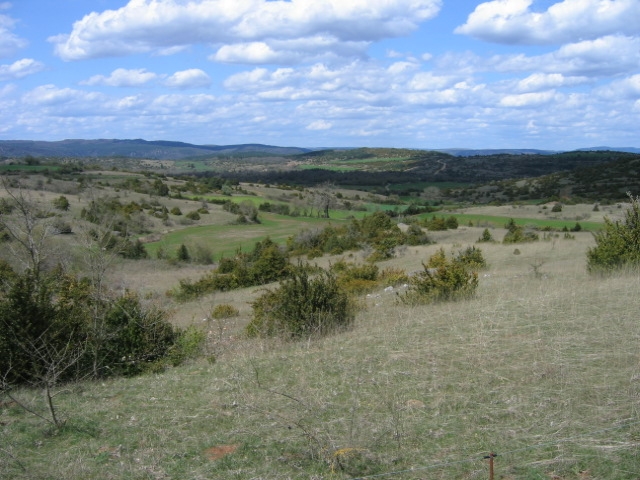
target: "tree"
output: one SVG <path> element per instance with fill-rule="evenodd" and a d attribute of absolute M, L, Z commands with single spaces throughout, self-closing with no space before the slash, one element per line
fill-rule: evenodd
<path fill-rule="evenodd" d="M 11 240 L 9 247 L 13 256 L 21 262 L 24 268 L 30 270 L 37 283 L 43 264 L 47 256 L 46 244 L 54 232 L 50 225 L 52 220 L 33 203 L 19 187 L 17 191 L 9 187 L 7 182 L 3 177 L 2 184 L 9 197 L 9 202 L 12 208 L 0 210 L 0 226 Z"/>
<path fill-rule="evenodd" d="M 76 286 L 69 284 L 67 277 L 56 275 L 46 279 L 35 279 L 31 271 L 16 276 L 13 284 L 0 305 L 0 390 L 11 398 L 26 410 L 58 427 L 62 426 L 64 422 L 59 418 L 53 400 L 56 395 L 57 385 L 62 381 L 73 377 L 75 368 L 86 352 L 86 336 L 84 335 L 82 310 L 84 306 L 78 303 L 65 301 Z M 28 405 L 12 393 L 15 385 L 29 385 L 43 390 L 48 416 L 39 413 L 37 409 Z"/>
<path fill-rule="evenodd" d="M 479 243 L 487 243 L 494 242 L 494 240 L 491 233 L 488 228 L 485 228 L 481 236 L 477 241 Z"/>
<path fill-rule="evenodd" d="M 336 202 L 336 199 L 333 193 L 334 186 L 330 183 L 326 182 L 314 191 L 312 202 L 313 206 L 317 209 L 319 215 L 325 218 L 329 218 L 329 212 L 330 208 L 334 206 Z"/>
<path fill-rule="evenodd" d="M 169 187 L 159 178 L 154 181 L 153 187 L 153 191 L 155 195 L 162 196 L 168 196 L 169 194 Z"/>
<path fill-rule="evenodd" d="M 191 259 L 188 248 L 183 244 L 181 244 L 176 254 L 177 260 L 187 262 Z"/>
<path fill-rule="evenodd" d="M 622 222 L 618 221 L 613 222 L 606 216 L 604 228 L 594 234 L 596 245 L 587 251 L 587 268 L 590 273 L 603 272 L 609 272 L 627 266 L 637 268 L 640 264 L 640 197 L 633 197 L 629 191 L 630 206 L 624 213 L 624 218 Z"/>

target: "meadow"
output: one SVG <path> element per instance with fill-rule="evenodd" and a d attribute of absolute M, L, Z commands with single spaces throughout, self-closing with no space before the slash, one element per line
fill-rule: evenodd
<path fill-rule="evenodd" d="M 179 308 L 194 312 L 193 321 L 218 303 L 240 305 L 241 315 L 234 319 L 205 322 L 215 363 L 203 359 L 155 375 L 69 385 L 56 399 L 67 424 L 56 432 L 9 402 L 3 402 L 1 416 L 3 437 L 0 468 L 6 478 L 328 478 L 363 478 L 380 475 L 391 478 L 488 478 L 487 454 L 495 451 L 498 478 L 555 478 L 560 479 L 637 478 L 640 430 L 637 408 L 640 383 L 637 322 L 639 274 L 629 272 L 605 278 L 587 276 L 584 253 L 593 241 L 591 233 L 577 232 L 573 240 L 560 238 L 517 246 L 483 244 L 481 248 L 490 266 L 481 273 L 476 299 L 413 308 L 398 303 L 396 292 L 378 291 L 360 299 L 363 308 L 350 332 L 295 342 L 243 338 L 243 328 L 251 314 L 250 303 L 260 288 L 216 294 Z M 435 232 L 437 245 L 410 248 L 386 265 L 415 270 L 437 248 L 456 249 L 475 241 L 482 229 L 462 226 L 458 231 Z M 135 272 L 124 268 L 119 273 L 135 280 Z"/>
<path fill-rule="evenodd" d="M 623 210 L 614 205 L 595 213 L 592 205 L 567 205 L 556 216 L 537 205 L 457 208 L 437 215 L 460 215 L 459 229 L 428 232 L 435 244 L 400 248 L 395 257 L 378 265 L 416 272 L 439 249 L 454 253 L 471 245 L 480 248 L 489 265 L 479 272 L 479 287 L 473 299 L 411 307 L 400 301 L 404 286 L 377 290 L 357 298 L 360 309 L 349 331 L 294 341 L 248 338 L 243 331 L 252 317 L 252 303 L 266 287 L 219 292 L 180 305 L 165 294 L 183 278 L 198 278 L 212 266 L 155 259 L 113 261 L 104 278 L 113 288 L 138 290 L 145 300 L 169 311 L 175 325 L 203 328 L 207 336 L 205 355 L 178 367 L 137 377 L 78 382 L 62 386 L 54 400 L 65 426 L 55 429 L 5 397 L 0 404 L 0 478 L 23 479 L 211 479 L 343 479 L 352 478 L 433 479 L 488 479 L 488 455 L 494 452 L 497 479 L 637 479 L 640 475 L 640 370 L 638 313 L 640 273 L 630 270 L 604 277 L 587 274 L 585 253 L 595 244 L 592 232 L 552 233 L 544 240 L 514 245 L 499 244 L 505 231 L 498 219 L 514 218 L 518 223 L 563 222 L 556 225 L 601 224 L 604 215 L 616 220 Z M 154 223 L 152 227 L 159 243 L 208 242 L 217 256 L 269 236 L 278 242 L 302 227 L 315 227 L 342 220 L 260 214 L 261 224 L 238 225 L 219 205 L 210 205 L 210 213 L 196 224 L 172 217 L 170 226 Z M 146 197 L 106 187 L 75 195 L 70 185 L 53 183 L 50 190 L 33 193 L 36 201 L 48 204 L 64 190 L 72 203 L 69 214 L 76 216 L 94 194 L 121 195 L 123 199 L 141 201 Z M 362 251 L 313 259 L 324 267 L 342 260 L 364 262 Z M 41 391 L 24 389 L 16 394 L 35 410 L 42 408 Z M 236 317 L 215 320 L 209 313 L 223 303 L 239 311 Z M 161 199 L 186 211 L 196 208 L 202 200 Z M 486 227 L 498 242 L 476 244 Z"/>

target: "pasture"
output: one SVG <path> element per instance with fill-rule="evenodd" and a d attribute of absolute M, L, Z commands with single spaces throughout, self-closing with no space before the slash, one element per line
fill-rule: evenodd
<path fill-rule="evenodd" d="M 568 206 L 554 218 L 539 206 L 484 207 L 450 211 L 456 215 L 473 215 L 473 226 L 462 220 L 458 229 L 429 233 L 436 244 L 405 248 L 378 266 L 414 271 L 441 247 L 449 254 L 476 244 L 490 265 L 479 273 L 478 295 L 468 300 L 411 307 L 399 301 L 403 286 L 361 295 L 355 324 L 348 332 L 291 342 L 275 339 L 248 339 L 243 332 L 252 315 L 251 303 L 262 293 L 264 286 L 217 293 L 179 305 L 165 294 L 182 278 L 197 278 L 212 267 L 151 259 L 134 261 L 114 259 L 105 277 L 112 287 L 139 290 L 146 301 L 171 311 L 173 323 L 205 329 L 208 354 L 185 365 L 145 376 L 66 384 L 54 399 L 66 426 L 56 431 L 8 400 L 0 403 L 0 477 L 16 479 L 60 478 L 71 479 L 165 479 L 169 478 L 264 479 L 332 479 L 365 478 L 418 479 L 488 479 L 486 455 L 495 451 L 497 479 L 637 479 L 640 456 L 640 385 L 639 338 L 640 276 L 636 270 L 601 278 L 587 275 L 585 252 L 595 244 L 591 232 L 552 233 L 546 240 L 522 244 L 476 243 L 490 218 L 515 219 L 520 223 L 549 222 L 600 223 L 604 214 L 617 218 L 618 208 L 593 213 L 592 205 Z M 232 217 L 215 204 L 200 224 L 182 224 L 174 217 L 170 227 L 152 224 L 159 243 L 207 242 L 219 256 L 267 236 L 280 242 L 302 227 L 324 226 L 328 220 L 261 214 L 261 224 L 232 225 Z M 215 321 L 208 313 L 220 304 L 233 305 L 240 315 Z M 312 260 L 322 266 L 341 260 L 363 262 L 360 251 Z M 89 194 L 68 194 L 75 214 L 87 203 Z M 25 389 L 17 393 L 37 409 L 41 392 Z M 187 212 L 201 203 L 188 200 L 166 199 Z M 33 199 L 48 203 L 63 190 L 35 193 Z M 490 232 L 499 241 L 504 231 L 497 220 Z M 140 198 L 128 192 L 126 199 Z"/>

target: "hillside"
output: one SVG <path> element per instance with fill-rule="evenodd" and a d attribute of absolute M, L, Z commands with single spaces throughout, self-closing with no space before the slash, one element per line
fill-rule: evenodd
<path fill-rule="evenodd" d="M 308 149 L 289 147 L 282 147 L 254 144 L 230 145 L 219 146 L 215 145 L 196 145 L 182 142 L 164 141 L 148 141 L 140 139 L 126 140 L 113 139 L 79 140 L 70 139 L 56 142 L 36 141 L 0 140 L 0 157 L 10 158 L 30 156 L 39 157 L 101 158 L 110 157 L 141 158 L 159 160 L 174 160 L 215 155 L 241 154 L 250 152 L 277 155 L 289 155 L 304 152 Z"/>
<path fill-rule="evenodd" d="M 598 279 L 585 276 L 584 251 L 592 242 L 591 234 L 582 233 L 571 239 L 520 246 L 521 255 L 513 255 L 513 247 L 492 244 L 482 247 L 491 266 L 482 273 L 477 299 L 417 308 L 397 305 L 395 292 L 376 291 L 361 300 L 365 307 L 352 330 L 325 338 L 291 342 L 243 339 L 241 322 L 233 319 L 207 322 L 216 362 L 199 361 L 164 372 L 135 378 L 74 384 L 55 399 L 67 422 L 63 430 L 49 435 L 40 421 L 7 402 L 1 405 L 5 455 L 0 455 L 0 470 L 13 479 L 55 477 L 72 479 L 135 478 L 185 478 L 344 479 L 380 474 L 403 479 L 488 478 L 487 454 L 495 451 L 497 478 L 637 479 L 639 421 L 635 406 L 638 392 L 637 341 L 638 275 Z M 437 236 L 438 245 L 413 249 L 384 265 L 410 269 L 437 249 L 475 241 L 481 229 L 467 228 Z M 259 293 L 257 288 L 215 295 L 200 302 L 208 307 L 223 303 L 245 305 Z M 540 265 L 535 276 L 531 264 Z"/>
<path fill-rule="evenodd" d="M 639 275 L 634 270 L 600 278 L 586 273 L 586 255 L 605 216 L 615 221 L 624 213 L 623 205 L 564 205 L 559 213 L 544 205 L 445 205 L 442 210 L 403 211 L 415 197 L 388 206 L 389 196 L 336 187 L 316 188 L 230 182 L 218 176 L 173 176 L 160 169 L 137 173 L 61 164 L 6 165 L 0 191 L 0 302 L 0 314 L 23 304 L 5 302 L 16 273 L 25 274 L 19 243 L 6 232 L 20 224 L 21 209 L 12 208 L 11 194 L 22 195 L 37 214 L 32 218 L 42 236 L 42 271 L 78 277 L 56 296 L 77 314 L 94 314 L 78 300 L 95 280 L 106 305 L 135 295 L 150 312 L 165 312 L 172 325 L 201 331 L 204 348 L 185 363 L 158 363 L 146 374 L 128 378 L 114 376 L 54 384 L 52 401 L 61 421 L 57 427 L 48 423 L 42 388 L 18 387 L 9 390 L 28 410 L 6 395 L 0 399 L 0 478 L 23 479 L 183 478 L 344 479 L 379 475 L 407 479 L 487 478 L 486 454 L 497 452 L 496 469 L 501 478 L 636 479 L 639 456 L 637 329 Z M 298 250 L 289 261 L 308 260 L 321 269 L 347 262 L 370 266 L 373 245 L 384 246 L 401 234 L 369 236 L 363 248 L 341 244 L 340 229 L 353 239 L 360 227 L 387 220 L 395 230 L 419 230 L 429 243 L 398 245 L 373 267 L 387 273 L 387 283 L 352 282 L 356 316 L 352 325 L 327 337 L 309 335 L 299 340 L 250 338 L 245 334 L 257 299 L 278 283 L 200 292 L 196 297 L 178 297 L 183 286 L 210 276 L 223 261 L 226 266 L 269 237 L 279 246 L 263 252 Z M 470 245 L 480 249 L 489 266 L 479 270 L 476 296 L 458 301 L 415 306 L 402 302 L 410 272 L 415 272 L 438 251 L 454 256 Z M 508 220 L 537 235 L 539 240 L 516 244 L 501 244 Z M 356 152 L 358 159 L 340 158 L 339 162 L 405 162 L 388 151 Z M 627 158 L 610 171 L 622 176 L 637 159 Z M 602 166 L 583 171 L 584 183 L 596 182 Z M 445 230 L 434 227 L 432 220 L 447 216 Z M 133 251 L 116 248 L 120 241 L 136 247 Z M 116 310 L 122 320 L 136 311 Z M 130 357 L 119 356 L 113 363 L 133 362 Z M 476 243 L 488 232 L 495 241 Z M 232 314 L 214 316 L 217 307 Z M 239 263 L 248 278 L 249 264 Z"/>

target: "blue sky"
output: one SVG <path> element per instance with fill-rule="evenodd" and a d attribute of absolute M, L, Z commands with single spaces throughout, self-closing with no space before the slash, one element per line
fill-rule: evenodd
<path fill-rule="evenodd" d="M 533 148 L 566 150 L 589 146 L 640 146 L 640 0 L 311 0 L 60 0 L 0 0 L 0 139 L 59 140 L 70 138 L 135 138 L 173 140 L 202 144 L 258 143 L 309 147 L 352 146 L 427 148 Z"/>

